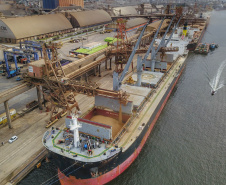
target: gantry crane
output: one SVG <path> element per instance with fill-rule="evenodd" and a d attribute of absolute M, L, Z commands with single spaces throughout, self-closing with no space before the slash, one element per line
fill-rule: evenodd
<path fill-rule="evenodd" d="M 36 51 L 29 50 L 25 50 L 21 49 L 12 48 L 11 52 L 10 50 L 5 50 L 3 51 L 4 55 L 5 64 L 6 66 L 7 78 L 10 78 L 15 76 L 19 74 L 20 70 L 20 68 L 18 66 L 17 61 L 17 57 L 26 57 L 28 58 L 28 62 L 30 61 L 30 57 L 33 53 L 36 56 L 38 55 Z M 12 56 L 14 61 L 15 67 L 15 69 L 14 70 L 10 70 L 9 67 L 8 60 L 8 56 Z M 38 60 L 37 56 L 33 59 Z"/>
<path fill-rule="evenodd" d="M 43 56 L 43 51 L 42 44 L 38 43 L 34 41 L 23 41 L 25 42 L 20 42 L 20 49 L 22 49 L 22 45 L 24 44 L 25 49 L 33 49 L 34 53 L 35 52 L 39 51 L 41 55 L 41 59 Z M 49 59 L 51 59 L 51 55 L 50 48 L 48 47 L 46 47 L 47 54 Z M 37 56 L 38 58 L 38 55 Z"/>

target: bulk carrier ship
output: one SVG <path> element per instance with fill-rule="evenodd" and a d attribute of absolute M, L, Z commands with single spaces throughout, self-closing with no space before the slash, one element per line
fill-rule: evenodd
<path fill-rule="evenodd" d="M 58 168 L 58 174 L 59 180 L 62 185 L 87 184 L 105 184 L 117 177 L 129 167 L 137 157 L 141 151 L 158 118 L 183 71 L 188 53 L 186 47 L 190 41 L 186 34 L 193 35 L 196 29 L 188 26 L 185 34 L 183 27 L 179 27 L 173 35 L 163 40 L 168 40 L 164 56 L 160 53 L 156 54 L 156 63 L 149 59 L 145 61 L 143 69 L 137 73 L 134 73 L 120 84 L 121 88 L 128 96 L 128 102 L 122 104 L 116 99 L 98 95 L 95 96 L 95 102 L 92 109 L 81 115 L 72 114 L 67 116 L 63 129 L 53 128 L 45 133 L 43 137 L 43 145 L 47 148 L 54 159 Z M 160 45 L 162 40 L 156 38 L 155 43 Z"/>

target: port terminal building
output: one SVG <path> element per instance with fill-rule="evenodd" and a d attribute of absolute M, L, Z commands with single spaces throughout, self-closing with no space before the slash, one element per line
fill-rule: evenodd
<path fill-rule="evenodd" d="M 0 20 L 0 41 L 4 43 L 18 43 L 21 41 L 27 40 L 40 39 L 53 36 L 71 32 L 73 28 L 71 24 L 64 15 L 60 14 L 49 14 L 47 15 L 28 16 L 24 17 L 8 18 Z"/>
<path fill-rule="evenodd" d="M 111 16 L 107 12 L 103 10 L 93 10 L 89 11 L 67 12 L 69 16 L 65 17 L 65 14 L 61 13 L 54 14 L 40 15 L 20 17 L 10 18 L 6 18 L 0 19 L 0 43 L 17 43 L 22 42 L 26 40 L 38 40 L 56 36 L 57 35 L 61 35 L 71 33 L 75 31 L 75 29 L 89 28 L 90 27 L 106 24 L 112 22 Z"/>
<path fill-rule="evenodd" d="M 68 13 L 70 14 L 70 19 L 69 19 L 74 29 L 75 28 L 86 28 L 99 25 L 102 24 L 106 24 L 112 22 L 111 16 L 105 11 L 103 10 L 92 10 L 88 11 L 81 11 Z"/>

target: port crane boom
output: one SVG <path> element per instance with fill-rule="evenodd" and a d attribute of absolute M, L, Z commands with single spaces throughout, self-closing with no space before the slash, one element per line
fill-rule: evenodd
<path fill-rule="evenodd" d="M 174 16 L 171 21 L 165 32 L 165 33 L 161 40 L 160 44 L 159 44 L 157 49 L 155 51 L 155 47 L 153 46 L 154 42 L 157 37 L 157 35 L 162 25 L 163 21 L 162 19 L 162 21 L 158 28 L 157 32 L 156 32 L 151 44 L 150 45 L 142 61 L 142 57 L 138 55 L 137 60 L 137 85 L 140 86 L 141 84 L 141 80 L 142 70 L 143 72 L 142 66 L 146 61 L 149 54 L 151 51 L 151 70 L 154 71 L 155 66 L 155 62 L 156 56 L 160 49 L 166 47 L 169 42 L 171 39 L 182 17 L 182 15 L 179 19 L 176 25 L 172 31 L 169 37 L 165 43 L 165 38 L 171 26 L 173 21 L 175 18 L 175 16 Z"/>
<path fill-rule="evenodd" d="M 150 22 L 150 20 L 143 28 L 139 36 L 137 41 L 131 54 L 122 73 L 120 77 L 118 77 L 118 73 L 114 71 L 113 76 L 113 90 L 115 91 L 119 91 L 123 80 L 129 69 L 129 67 L 132 61 L 138 47 L 140 43 L 142 37 L 146 28 Z"/>

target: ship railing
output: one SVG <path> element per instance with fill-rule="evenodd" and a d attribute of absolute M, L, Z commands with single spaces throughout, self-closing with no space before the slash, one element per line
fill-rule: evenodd
<path fill-rule="evenodd" d="M 46 142 L 51 136 L 51 132 L 47 131 L 46 131 L 43 137 L 43 143 L 47 148 Z"/>
<path fill-rule="evenodd" d="M 151 91 L 142 102 L 140 106 L 138 107 L 137 112 L 140 113 L 143 108 L 144 107 L 146 102 L 147 102 L 147 100 L 151 98 L 156 91 L 153 89 Z"/>

